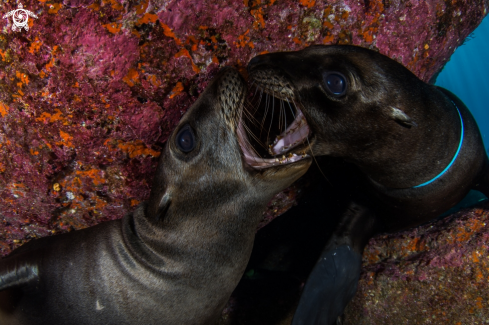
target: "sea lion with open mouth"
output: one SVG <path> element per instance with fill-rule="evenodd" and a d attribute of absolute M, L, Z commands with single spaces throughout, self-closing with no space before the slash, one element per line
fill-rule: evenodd
<path fill-rule="evenodd" d="M 0 262 L 0 324 L 58 324 L 212 324 L 220 314 L 243 273 L 249 258 L 257 225 L 270 199 L 305 173 L 312 160 L 302 155 L 279 162 L 275 159 L 263 159 L 256 156 L 248 142 L 247 121 L 243 108 L 247 92 L 246 83 L 235 69 L 227 68 L 219 73 L 184 116 L 167 142 L 161 155 L 149 201 L 121 220 L 106 222 L 87 229 L 31 241 L 17 249 Z"/>
<path fill-rule="evenodd" d="M 267 101 L 266 108 L 279 107 L 274 102 L 289 109 L 295 116 L 292 125 L 276 138 L 268 142 L 270 155 L 280 157 L 284 148 L 289 153 L 310 153 L 316 156 L 328 156 L 327 163 L 340 160 L 339 168 L 332 171 L 321 168 L 326 172 L 356 174 L 360 175 L 350 183 L 338 185 L 347 189 L 344 194 L 351 197 L 332 237 L 324 249 L 306 284 L 292 324 L 333 324 L 355 293 L 361 266 L 361 255 L 368 240 L 377 232 L 390 232 L 415 226 L 431 220 L 455 205 L 472 189 L 478 190 L 489 197 L 489 163 L 476 122 L 464 104 L 454 95 L 445 89 L 424 83 L 401 64 L 375 51 L 353 46 L 312 46 L 301 51 L 264 54 L 252 59 L 248 66 L 250 81 Z M 307 134 L 308 144 L 297 140 L 297 129 Z"/>

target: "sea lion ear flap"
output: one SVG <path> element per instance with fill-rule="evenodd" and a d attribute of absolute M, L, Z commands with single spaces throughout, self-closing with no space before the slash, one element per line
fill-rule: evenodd
<path fill-rule="evenodd" d="M 408 115 L 401 110 L 397 108 L 393 107 L 389 107 L 388 110 L 388 116 L 398 123 L 406 127 L 410 127 L 414 126 L 416 127 L 417 125 Z"/>

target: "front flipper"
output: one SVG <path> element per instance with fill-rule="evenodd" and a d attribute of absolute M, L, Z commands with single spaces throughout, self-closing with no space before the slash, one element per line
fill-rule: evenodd
<path fill-rule="evenodd" d="M 336 248 L 323 252 L 320 259 L 314 268 L 309 277 L 293 320 L 293 325 L 305 325 L 320 324 L 329 325 L 334 324 L 338 316 L 342 314 L 345 307 L 355 294 L 360 273 L 362 257 L 347 245 L 343 245 Z"/>
<path fill-rule="evenodd" d="M 291 325 L 330 325 L 334 324 L 356 292 L 361 269 L 363 250 L 370 237 L 375 233 L 377 223 L 375 215 L 366 207 L 352 202 L 343 216 L 339 225 L 333 236 L 326 246 L 309 277 L 305 286 Z"/>

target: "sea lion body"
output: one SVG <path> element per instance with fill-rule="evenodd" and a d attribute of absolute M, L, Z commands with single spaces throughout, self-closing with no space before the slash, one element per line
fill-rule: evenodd
<path fill-rule="evenodd" d="M 112 221 L 82 230 L 32 241 L 22 246 L 0 262 L 0 324 L 52 324 L 212 324 L 219 315 L 245 269 L 253 244 L 256 227 L 267 204 L 274 194 L 287 187 L 307 170 L 310 164 L 310 158 L 293 163 L 257 170 L 247 165 L 243 155 L 239 127 L 247 85 L 236 70 L 229 68 L 223 70 L 205 90 L 184 116 L 166 144 L 160 158 L 149 201 L 140 205 L 137 209 L 120 220 Z"/>
<path fill-rule="evenodd" d="M 309 152 L 316 156 L 326 156 L 322 168 L 325 172 L 358 174 L 357 178 L 347 184 L 338 184 L 349 201 L 334 233 L 309 277 L 292 324 L 333 324 L 355 292 L 361 265 L 361 254 L 368 240 L 378 232 L 390 232 L 415 226 L 431 220 L 455 205 L 472 189 L 479 190 L 489 197 L 489 163 L 476 122 L 461 100 L 445 89 L 424 83 L 401 64 L 375 51 L 353 46 L 312 46 L 301 51 L 264 54 L 255 58 L 247 65 L 251 81 L 264 93 L 271 95 L 276 99 L 294 103 L 304 116 L 310 130 L 309 147 L 299 146 L 292 150 Z M 339 168 L 328 172 L 327 167 L 338 163 Z M 271 143 L 271 153 L 280 154 Z M 290 145 L 297 146 L 290 140 Z"/>

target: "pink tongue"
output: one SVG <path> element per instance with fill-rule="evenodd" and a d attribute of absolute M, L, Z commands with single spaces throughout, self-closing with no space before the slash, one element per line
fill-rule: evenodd
<path fill-rule="evenodd" d="M 302 113 L 299 110 L 295 119 L 291 125 L 287 128 L 285 132 L 278 136 L 270 150 L 271 155 L 277 155 L 282 154 L 302 143 L 303 140 L 308 136 L 309 132 L 309 128 Z"/>

